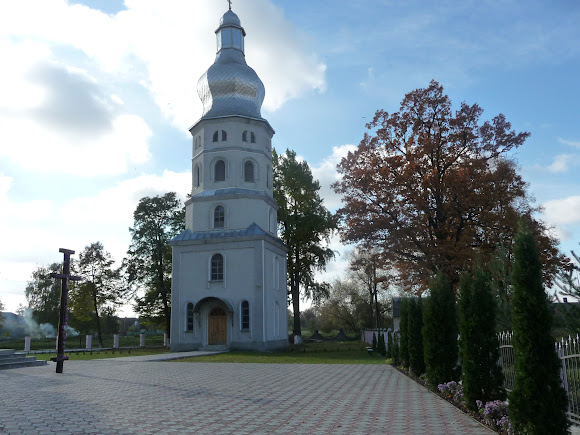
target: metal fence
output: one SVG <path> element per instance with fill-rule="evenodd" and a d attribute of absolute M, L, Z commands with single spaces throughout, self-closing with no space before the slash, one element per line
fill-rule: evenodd
<path fill-rule="evenodd" d="M 575 338 L 570 336 L 567 338 L 555 343 L 555 350 L 561 362 L 560 377 L 568 398 L 568 419 L 576 425 L 580 425 L 580 336 L 577 334 Z M 500 364 L 502 368 L 504 376 L 504 388 L 509 391 L 513 390 L 515 383 L 515 361 L 512 343 L 513 332 L 503 332 L 498 334 L 499 345 L 500 349 Z"/>

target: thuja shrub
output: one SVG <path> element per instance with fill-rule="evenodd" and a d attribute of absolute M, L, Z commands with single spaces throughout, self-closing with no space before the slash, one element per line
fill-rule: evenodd
<path fill-rule="evenodd" d="M 459 323 L 460 339 L 460 355 L 462 366 L 462 381 L 466 404 L 469 409 L 476 410 L 477 405 L 476 401 L 489 402 L 496 399 L 505 399 L 505 391 L 503 387 L 503 374 L 499 363 L 499 343 L 495 332 L 496 320 L 496 302 L 491 290 L 491 283 L 489 277 L 485 272 L 478 270 L 473 277 L 466 274 L 462 276 L 460 281 L 458 306 L 460 317 Z"/>
<path fill-rule="evenodd" d="M 383 334 L 379 332 L 379 336 L 377 342 L 377 352 L 382 356 L 386 356 L 386 346 L 384 338 L 384 334 Z"/>
<path fill-rule="evenodd" d="M 408 301 L 408 316 L 407 323 L 408 341 L 409 367 L 411 371 L 415 376 L 419 376 L 425 372 L 425 368 L 423 342 L 422 329 L 423 324 L 422 311 L 422 302 L 421 298 L 410 298 Z"/>
<path fill-rule="evenodd" d="M 410 298 L 401 297 L 400 316 L 400 332 L 399 351 L 400 363 L 405 369 L 409 368 L 409 346 L 408 323 L 409 315 L 408 311 Z"/>
<path fill-rule="evenodd" d="M 372 344 L 372 348 L 375 352 L 377 349 L 377 338 L 375 333 L 373 332 Z"/>
<path fill-rule="evenodd" d="M 569 423 L 566 416 L 567 399 L 559 377 L 560 363 L 554 349 L 554 344 L 550 332 L 552 324 L 552 316 L 542 282 L 542 267 L 533 236 L 526 226 L 521 224 L 515 239 L 512 279 L 513 290 L 512 299 L 513 335 L 512 342 L 515 360 L 515 386 L 509 397 L 509 415 L 516 433 L 537 434 L 561 434 L 568 433 Z"/>
<path fill-rule="evenodd" d="M 458 355 L 457 338 L 457 327 L 454 290 L 450 281 L 442 274 L 438 274 L 430 283 L 430 296 L 425 302 L 423 309 L 423 326 L 422 330 L 425 362 L 427 379 L 430 385 L 434 388 L 438 385 L 448 380 L 459 380 L 459 370 L 457 366 Z"/>
<path fill-rule="evenodd" d="M 400 363 L 400 352 L 399 339 L 398 334 L 393 334 L 393 345 L 391 355 L 393 362 L 394 365 L 399 365 Z"/>
<path fill-rule="evenodd" d="M 393 335 L 392 331 L 389 330 L 387 333 L 387 357 L 389 358 L 393 358 L 393 351 L 392 353 L 393 347 Z"/>

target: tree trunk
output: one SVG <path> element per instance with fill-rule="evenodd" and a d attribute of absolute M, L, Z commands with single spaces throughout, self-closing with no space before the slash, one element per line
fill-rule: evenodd
<path fill-rule="evenodd" d="M 299 287 L 297 283 L 291 283 L 291 290 L 293 310 L 293 320 L 294 318 L 293 327 L 293 336 L 301 335 L 300 315 L 299 300 Z"/>
<path fill-rule="evenodd" d="M 98 334 L 100 347 L 103 348 L 102 333 L 101 331 L 100 318 L 98 311 L 97 295 L 96 286 L 93 281 L 92 286 L 92 292 L 94 308 L 96 321 L 97 332 Z"/>

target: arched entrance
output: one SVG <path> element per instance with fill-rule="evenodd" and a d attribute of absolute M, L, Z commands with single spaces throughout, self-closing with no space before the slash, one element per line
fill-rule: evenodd
<path fill-rule="evenodd" d="M 227 315 L 224 309 L 220 307 L 214 307 L 210 311 L 208 319 L 208 345 L 225 345 L 227 342 Z"/>

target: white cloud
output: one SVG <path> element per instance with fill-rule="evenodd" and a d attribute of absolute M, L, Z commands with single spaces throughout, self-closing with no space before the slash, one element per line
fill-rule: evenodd
<path fill-rule="evenodd" d="M 333 151 L 331 155 L 327 157 L 317 166 L 310 165 L 314 178 L 320 182 L 321 189 L 320 194 L 324 201 L 325 206 L 333 212 L 341 206 L 341 197 L 330 187 L 332 183 L 339 181 L 341 177 L 336 168 L 338 163 L 350 152 L 356 150 L 356 146 L 347 144 L 345 145 L 337 146 L 333 147 Z"/>
<path fill-rule="evenodd" d="M 554 157 L 553 163 L 547 167 L 547 171 L 554 173 L 561 173 L 569 171 L 569 164 L 575 156 L 568 154 L 561 154 Z"/>
<path fill-rule="evenodd" d="M 39 39 L 50 45 L 71 47 L 82 52 L 96 63 L 101 71 L 114 75 L 115 79 L 144 84 L 150 91 L 161 111 L 180 128 L 191 125 L 201 113 L 202 107 L 196 92 L 197 80 L 212 63 L 215 56 L 215 30 L 225 9 L 221 2 L 193 2 L 186 0 L 169 0 L 162 3 L 154 0 L 125 0 L 126 9 L 110 16 L 82 5 L 70 5 L 64 0 L 21 0 L 17 2 L 0 2 L 0 38 Z M 236 5 L 235 10 L 249 33 L 246 39 L 246 53 L 248 64 L 255 69 L 264 82 L 267 90 L 264 106 L 267 110 L 275 110 L 287 101 L 312 90 L 325 91 L 325 76 L 326 67 L 308 47 L 308 42 L 303 39 L 284 16 L 281 8 L 273 5 L 267 0 L 256 0 Z"/>
<path fill-rule="evenodd" d="M 123 259 L 130 242 L 129 227 L 133 226 L 133 213 L 141 197 L 161 195 L 174 190 L 182 202 L 191 185 L 191 174 L 187 172 L 181 173 L 166 171 L 161 175 L 144 175 L 124 181 L 95 195 L 77 198 L 58 204 L 48 201 L 31 201 L 22 203 L 11 201 L 8 196 L 12 178 L 0 174 L 0 236 L 2 240 L 0 247 L 0 295 L 11 295 L 7 302 L 2 296 L 3 302 L 12 303 L 11 309 L 23 301 L 18 295 L 22 295 L 27 281 L 36 267 L 63 260 L 58 251 L 61 247 L 76 250 L 76 255 L 92 242 L 101 241 L 118 263 Z"/>
<path fill-rule="evenodd" d="M 575 147 L 580 148 L 580 141 L 576 140 L 569 140 L 558 137 L 558 141 L 559 143 Z"/>
<path fill-rule="evenodd" d="M 558 226 L 568 224 L 575 224 L 580 223 L 580 196 L 570 196 L 566 198 L 555 200 L 550 200 L 543 204 L 544 210 L 544 214 L 550 224 Z"/>

